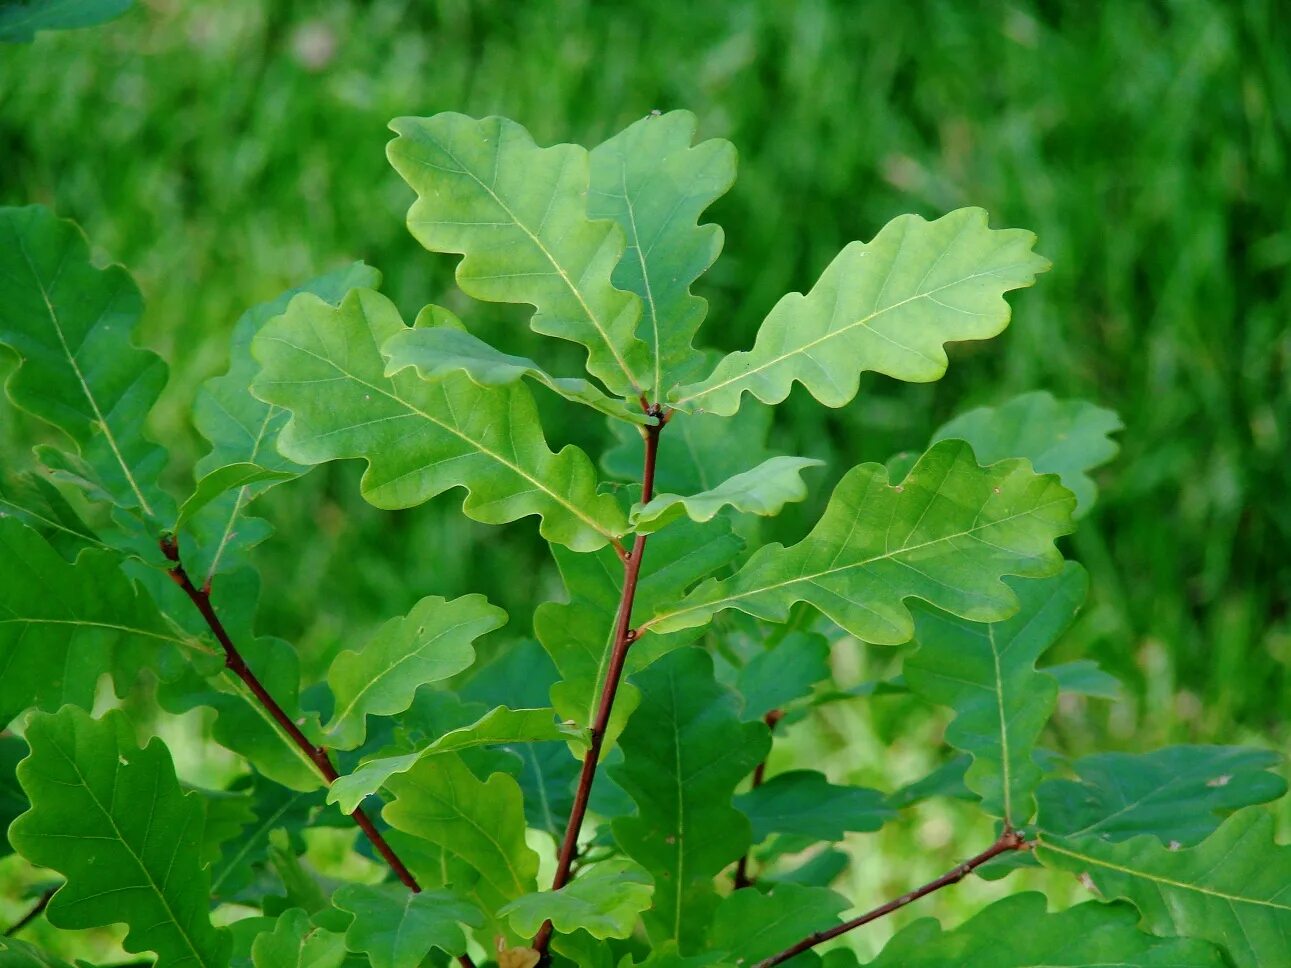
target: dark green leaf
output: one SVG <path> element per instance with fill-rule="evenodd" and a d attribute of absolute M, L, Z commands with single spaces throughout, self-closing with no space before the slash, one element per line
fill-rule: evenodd
<path fill-rule="evenodd" d="M 709 948 L 722 952 L 727 960 L 738 965 L 750 965 L 780 952 L 809 934 L 837 925 L 840 914 L 851 905 L 845 898 L 826 888 L 801 886 L 794 884 L 778 884 L 765 894 L 753 889 L 738 890 L 722 900 L 716 910 L 708 938 Z"/>
<path fill-rule="evenodd" d="M 735 798 L 735 806 L 750 819 L 754 843 L 759 843 L 773 834 L 790 834 L 832 842 L 841 841 L 847 831 L 870 832 L 879 829 L 896 814 L 887 804 L 885 795 L 876 790 L 830 784 L 821 773 L 811 770 L 793 770 L 772 777 L 761 785 Z"/>
<path fill-rule="evenodd" d="M 37 31 L 73 29 L 94 26 L 118 17 L 132 6 L 133 0 L 6 0 L 0 7 L 0 42 L 27 42 L 32 40 Z"/>
<path fill-rule="evenodd" d="M 415 968 L 434 947 L 452 956 L 466 952 L 467 941 L 460 925 L 483 926 L 483 918 L 476 908 L 450 891 L 425 891 L 415 894 L 400 884 L 342 886 L 334 896 L 335 906 L 355 916 L 345 935 L 349 950 L 366 953 L 373 968 Z"/>
<path fill-rule="evenodd" d="M 745 702 L 745 715 L 750 718 L 760 718 L 770 711 L 810 694 L 814 684 L 829 677 L 829 642 L 823 635 L 795 631 L 788 634 L 770 650 L 756 654 L 738 673 L 736 685 Z"/>

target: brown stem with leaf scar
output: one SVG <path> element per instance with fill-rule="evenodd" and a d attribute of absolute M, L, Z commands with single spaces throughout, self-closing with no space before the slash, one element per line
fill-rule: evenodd
<path fill-rule="evenodd" d="M 210 579 L 199 588 L 191 580 L 183 565 L 176 536 L 165 536 L 160 543 L 161 550 L 171 565 L 168 572 L 173 581 L 184 591 L 203 618 L 224 651 L 226 668 L 241 680 L 288 738 L 305 756 L 329 785 L 339 777 L 326 748 L 312 743 L 258 679 L 232 640 L 212 605 Z M 357 807 L 350 815 L 399 880 L 414 893 L 422 891 L 419 883 L 361 807 Z M 457 958 L 462 968 L 476 968 L 469 955 L 463 954 Z"/>
<path fill-rule="evenodd" d="M 584 757 L 569 820 L 561 845 L 552 890 L 558 890 L 569 882 L 577 850 L 577 841 L 585 817 L 602 745 L 608 726 L 628 649 L 637 636 L 631 618 L 647 538 L 647 534 L 638 534 L 630 551 L 623 555 L 624 579 L 617 612 L 609 662 L 594 721 L 589 731 L 590 745 Z M 660 435 L 667 421 L 667 415 L 658 404 L 645 409 L 657 422 L 642 429 L 645 445 L 641 501 L 646 504 L 653 497 L 655 470 Z M 545 962 L 553 927 L 549 919 L 539 928 L 532 945 Z"/>

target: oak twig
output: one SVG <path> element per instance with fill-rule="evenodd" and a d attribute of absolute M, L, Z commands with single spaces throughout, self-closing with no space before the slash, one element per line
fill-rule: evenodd
<path fill-rule="evenodd" d="M 747 851 L 739 858 L 734 878 L 734 887 L 736 890 L 753 885 L 755 879 L 749 876 L 748 872 L 749 852 Z M 783 717 L 783 711 L 779 709 L 772 709 L 765 714 L 763 720 L 773 734 L 777 724 Z M 764 782 L 766 767 L 765 758 L 756 765 L 752 779 L 752 788 L 756 789 Z"/>
<path fill-rule="evenodd" d="M 2 932 L 4 937 L 12 937 L 41 915 L 48 906 L 58 887 L 48 889 L 42 893 L 33 907 L 16 922 Z"/>
<path fill-rule="evenodd" d="M 561 845 L 552 890 L 558 890 L 569 881 L 577 849 L 577 841 L 585 817 L 602 745 L 608 726 L 628 649 L 637 636 L 631 618 L 647 538 L 647 534 L 638 534 L 624 561 L 624 579 L 617 612 L 609 662 L 594 721 L 589 730 L 590 745 L 584 757 L 570 816 Z M 641 500 L 644 504 L 652 499 L 659 437 L 667 418 L 660 406 L 647 407 L 647 413 L 657 419 L 657 424 L 642 428 L 645 445 L 644 452 Z M 540 928 L 533 941 L 533 947 L 545 962 L 553 927 L 549 919 Z"/>
<path fill-rule="evenodd" d="M 339 776 L 325 747 L 313 744 L 258 679 L 232 640 L 212 605 L 210 580 L 200 588 L 194 585 L 182 564 L 177 537 L 168 535 L 161 539 L 160 546 L 164 555 L 172 564 L 168 571 L 171 578 L 187 595 L 199 612 L 224 651 L 226 668 L 241 680 L 289 739 L 309 760 L 329 785 Z M 361 807 L 357 807 L 350 815 L 399 880 L 415 894 L 421 891 L 419 883 Z M 476 968 L 468 955 L 463 954 L 457 958 L 462 968 Z"/>
<path fill-rule="evenodd" d="M 887 915 L 936 891 L 960 881 L 970 873 L 997 856 L 1014 851 L 1026 849 L 1029 845 L 1022 834 L 1006 828 L 994 844 L 982 852 L 943 875 L 915 890 L 903 895 L 851 920 L 839 924 L 826 930 L 815 932 L 780 953 L 756 963 L 752 968 L 772 968 L 815 946 Z"/>

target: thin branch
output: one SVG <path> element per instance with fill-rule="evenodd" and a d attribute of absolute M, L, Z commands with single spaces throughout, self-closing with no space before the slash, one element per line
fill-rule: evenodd
<path fill-rule="evenodd" d="M 43 892 L 33 907 L 16 922 L 3 932 L 3 937 L 10 937 L 15 935 L 44 912 L 58 888 L 54 887 Z"/>
<path fill-rule="evenodd" d="M 172 564 L 168 574 L 190 599 L 223 649 L 226 667 L 242 681 L 296 747 L 306 756 L 329 785 L 339 777 L 326 748 L 312 743 L 261 683 L 231 639 L 212 605 L 209 579 L 201 588 L 196 587 L 183 567 L 176 536 L 166 536 L 160 542 L 162 552 Z M 350 815 L 399 880 L 415 894 L 421 891 L 419 883 L 360 806 Z M 469 956 L 464 954 L 457 959 L 462 968 L 476 968 Z"/>
<path fill-rule="evenodd" d="M 638 534 L 624 563 L 624 579 L 617 611 L 610 658 L 595 718 L 589 732 L 590 744 L 584 757 L 572 809 L 560 850 L 552 890 L 559 890 L 569 881 L 577 849 L 577 841 L 584 821 L 604 737 L 608 727 L 627 652 L 637 634 L 631 623 L 631 616 L 647 538 L 647 534 Z M 645 445 L 641 501 L 646 504 L 652 498 L 659 439 L 665 421 L 662 409 L 656 406 L 647 410 L 659 423 L 642 428 Z M 532 946 L 545 962 L 553 927 L 549 919 L 539 929 Z"/>
<path fill-rule="evenodd" d="M 994 844 L 989 848 L 936 879 L 915 890 L 876 908 L 858 917 L 823 931 L 813 933 L 782 952 L 757 963 L 753 968 L 772 968 L 815 946 L 887 915 L 936 891 L 956 883 L 981 866 L 996 857 L 1005 853 L 1027 849 L 1029 845 L 1022 834 L 1006 828 Z"/>
<path fill-rule="evenodd" d="M 734 879 L 734 886 L 736 890 L 751 886 L 755 879 L 750 877 L 748 873 L 749 852 L 747 851 L 739 858 Z M 771 709 L 762 717 L 769 730 L 773 733 L 777 724 L 783 717 L 783 711 L 779 709 Z M 766 766 L 766 759 L 762 759 L 755 768 L 752 779 L 752 788 L 756 789 L 764 782 Z"/>

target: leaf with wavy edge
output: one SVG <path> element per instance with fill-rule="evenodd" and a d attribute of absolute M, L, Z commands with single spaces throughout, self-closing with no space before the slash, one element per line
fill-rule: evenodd
<path fill-rule="evenodd" d="M 723 898 L 716 908 L 709 931 L 707 947 L 722 954 L 724 959 L 740 966 L 750 966 L 785 949 L 809 934 L 835 926 L 842 912 L 850 906 L 846 898 L 827 888 L 782 883 L 774 885 L 767 893 L 751 889 L 738 890 Z"/>
<path fill-rule="evenodd" d="M 337 749 L 353 749 L 365 741 L 367 716 L 390 716 L 408 709 L 419 687 L 451 677 L 469 667 L 475 660 L 474 640 L 506 624 L 506 612 L 488 603 L 483 595 L 473 594 L 450 601 L 434 595 L 421 599 L 407 615 L 394 618 L 381 625 L 360 651 L 346 650 L 335 657 L 326 676 L 335 700 L 333 716 L 327 727 L 328 745 Z"/>
<path fill-rule="evenodd" d="M 1124 428 L 1115 411 L 1098 407 L 1083 400 L 1058 400 L 1045 390 L 1018 395 L 997 407 L 979 407 L 954 418 L 933 433 L 932 442 L 955 437 L 969 442 L 980 460 L 989 463 L 1009 457 L 1026 457 L 1038 472 L 1059 474 L 1063 484 L 1077 496 L 1076 518 L 1086 513 L 1096 500 L 1097 487 L 1087 472 L 1110 461 L 1118 452 L 1120 446 L 1109 436 Z"/>
<path fill-rule="evenodd" d="M 1096 835 L 1064 837 L 1042 832 L 1034 852 L 1043 864 L 1086 875 L 1106 898 L 1125 898 L 1139 908 L 1146 928 L 1165 934 L 1205 939 L 1222 947 L 1235 968 L 1260 968 L 1287 963 L 1291 947 L 1291 848 L 1274 841 L 1274 817 L 1263 808 L 1251 807 L 1232 814 L 1211 836 L 1196 846 L 1172 850 L 1153 835 L 1115 843 Z"/>
<path fill-rule="evenodd" d="M 277 483 L 294 478 L 295 474 L 272 470 L 250 462 L 240 462 L 221 467 L 202 477 L 197 483 L 193 492 L 180 507 L 172 530 L 180 533 L 198 514 L 227 493 L 236 490 L 241 491 L 254 485 L 265 483 Z"/>
<path fill-rule="evenodd" d="M 259 934 L 252 943 L 252 965 L 256 968 L 341 968 L 347 954 L 344 936 L 321 928 L 313 923 L 308 913 L 297 906 L 282 912 L 272 930 Z"/>
<path fill-rule="evenodd" d="M 642 867 L 631 860 L 616 858 L 595 865 L 559 890 L 539 892 L 517 898 L 499 912 L 520 936 L 534 936 L 544 921 L 550 919 L 556 931 L 567 934 L 582 930 L 599 940 L 631 937 L 641 913 L 649 908 L 653 887 L 653 881 Z"/>
<path fill-rule="evenodd" d="M 1002 580 L 1003 576 L 1042 577 L 1055 573 L 1063 561 L 1052 542 L 1070 531 L 1074 498 L 1052 475 L 1035 475 L 1026 461 L 1011 460 L 980 468 L 967 443 L 946 440 L 929 449 L 901 484 L 891 485 L 881 464 L 862 464 L 852 469 L 838 484 L 820 521 L 806 538 L 788 549 L 776 543 L 761 547 L 731 579 L 706 581 L 671 611 L 656 615 L 638 628 L 664 632 L 705 624 L 719 611 L 734 607 L 767 621 L 784 622 L 793 603 L 807 601 L 857 638 L 878 644 L 899 644 L 911 638 L 915 624 L 903 601 L 915 597 L 972 621 L 998 621 L 1017 611 L 1017 598 Z"/>
<path fill-rule="evenodd" d="M 145 420 L 167 380 L 167 367 L 158 355 L 132 345 L 130 337 L 142 312 L 142 300 L 130 275 L 118 265 L 99 270 L 92 264 L 86 238 L 74 223 L 59 219 L 42 206 L 0 209 L 0 342 L 10 347 L 21 361 L 5 386 L 13 403 L 65 432 L 76 444 L 92 483 L 123 508 L 139 510 L 145 517 L 165 519 L 170 513 L 169 500 L 156 483 L 166 459 L 165 452 L 142 436 Z"/>
<path fill-rule="evenodd" d="M 801 479 L 801 472 L 808 467 L 823 466 L 823 461 L 807 458 L 782 456 L 772 458 L 746 472 L 735 475 L 711 489 L 695 495 L 659 494 L 647 504 L 633 506 L 628 521 L 635 532 L 651 533 L 684 516 L 701 523 L 711 520 L 726 506 L 738 512 L 768 516 L 778 515 L 786 503 L 802 501 L 807 497 L 806 483 Z"/>
<path fill-rule="evenodd" d="M 552 377 L 532 359 L 506 354 L 462 329 L 443 324 L 441 316 L 438 325 L 428 328 L 420 326 L 396 333 L 380 349 L 387 360 L 386 375 L 392 378 L 405 368 L 414 367 L 423 379 L 433 380 L 461 371 L 482 387 L 506 386 L 528 377 L 568 400 L 580 403 L 616 419 L 638 424 L 653 423 L 652 419 L 642 412 L 639 405 L 629 405 L 622 400 L 608 396 L 594 384 L 585 379 Z M 438 307 L 426 307 L 438 314 L 449 314 Z"/>
<path fill-rule="evenodd" d="M 362 480 L 362 493 L 370 503 L 387 510 L 414 506 L 457 486 L 469 490 L 462 508 L 469 517 L 498 525 L 532 514 L 541 517 L 540 533 L 548 540 L 582 551 L 596 550 L 626 531 L 625 517 L 612 496 L 596 494 L 596 473 L 585 453 L 570 444 L 555 455 L 548 449 L 529 389 L 521 384 L 484 388 L 461 374 L 430 383 L 410 372 L 388 379 L 379 347 L 405 327 L 393 303 L 377 292 L 361 289 L 350 291 L 338 309 L 307 293 L 296 297 L 285 314 L 270 321 L 255 339 L 252 351 L 263 367 L 252 388 L 257 396 L 291 411 L 292 416 L 279 435 L 278 446 L 286 456 L 303 464 L 358 457 L 369 463 Z"/>
<path fill-rule="evenodd" d="M 348 949 L 368 955 L 372 968 L 416 968 L 435 947 L 450 955 L 460 955 L 466 951 L 467 941 L 460 925 L 483 926 L 483 917 L 475 907 L 450 890 L 411 892 L 400 884 L 365 885 L 347 884 L 336 891 L 333 900 L 335 906 L 355 916 L 345 935 Z"/>
<path fill-rule="evenodd" d="M 1047 900 L 1041 893 L 1029 892 L 1007 897 L 990 905 L 956 928 L 946 931 L 934 918 L 922 918 L 906 926 L 889 941 L 877 959 L 867 963 L 868 968 L 1220 968 L 1224 963 L 1216 949 L 1202 941 L 1174 938 L 1158 938 L 1137 929 L 1137 915 L 1129 905 L 1088 902 L 1057 912 L 1047 912 Z"/>
<path fill-rule="evenodd" d="M 19 780 L 33 806 L 11 826 L 9 836 L 16 849 L 32 863 L 59 871 L 66 879 L 46 910 L 48 922 L 60 928 L 87 928 L 124 922 L 129 927 L 123 946 L 129 952 L 155 951 L 160 968 L 179 964 L 224 968 L 228 963 L 231 939 L 209 922 L 209 876 L 201 861 L 204 810 L 198 797 L 181 791 L 166 747 L 156 738 L 140 750 L 134 739 L 134 728 L 123 713 L 113 710 L 97 721 L 75 707 L 66 707 L 56 714 L 38 714 L 29 723 L 26 736 L 33 753 L 18 767 Z"/>
<path fill-rule="evenodd" d="M 410 232 L 429 250 L 464 255 L 456 270 L 457 283 L 469 296 L 486 301 L 533 304 L 537 311 L 529 323 L 534 331 L 579 343 L 588 350 L 587 369 L 614 393 L 635 398 L 647 384 L 649 347 L 634 335 L 642 307 L 636 295 L 614 288 L 610 279 L 624 252 L 624 235 L 615 222 L 588 218 L 589 160 L 584 147 L 566 144 L 540 149 L 522 126 L 503 117 L 475 118 L 446 112 L 429 118 L 401 117 L 389 125 L 399 136 L 387 145 L 388 160 L 419 196 L 407 215 Z"/>
<path fill-rule="evenodd" d="M 590 217 L 613 219 L 623 230 L 628 245 L 611 277 L 615 286 L 634 293 L 642 300 L 642 317 L 637 330 L 651 348 L 653 399 L 661 399 L 666 390 L 682 380 L 693 378 L 703 359 L 691 343 L 707 312 L 707 300 L 691 294 L 689 287 L 715 262 L 722 248 L 723 230 L 715 224 L 697 225 L 702 212 L 733 185 L 736 171 L 736 148 L 725 140 L 711 139 L 692 146 L 696 128 L 696 117 L 688 111 L 646 116 L 590 151 L 591 188 L 587 201 Z"/>
<path fill-rule="evenodd" d="M 1031 251 L 1036 236 L 1020 229 L 990 230 L 984 210 L 966 207 L 929 222 L 916 215 L 902 215 L 887 224 L 870 243 L 850 242 L 829 265 L 809 294 L 791 293 L 781 299 L 763 322 L 752 350 L 727 355 L 706 380 L 675 390 L 668 399 L 675 408 L 734 414 L 745 391 L 772 405 L 785 400 L 795 379 L 826 407 L 841 407 L 855 398 L 861 372 L 873 371 L 910 382 L 929 382 L 941 378 L 948 365 L 943 343 L 994 337 L 1008 325 L 1011 311 L 1003 293 L 1032 285 L 1036 274 L 1049 268 L 1049 262 Z"/>
<path fill-rule="evenodd" d="M 983 810 L 1019 829 L 1034 814 L 1034 794 L 1043 774 L 1033 755 L 1044 728 L 1056 707 L 1059 688 L 1056 680 L 1035 668 L 1037 660 L 1068 628 L 1085 600 L 1089 581 L 1081 566 L 1069 562 L 1058 576 L 1033 581 L 1007 580 L 1020 602 L 1020 609 L 1007 620 L 988 624 L 969 621 L 925 607 L 915 607 L 917 651 L 905 659 L 904 674 L 911 691 L 931 702 L 950 707 L 956 713 L 944 736 L 949 745 L 974 757 L 966 776 L 967 785 L 982 798 Z"/>
<path fill-rule="evenodd" d="M 587 737 L 581 729 L 557 723 L 553 709 L 515 709 L 496 707 L 472 724 L 446 733 L 425 747 L 407 754 L 377 757 L 366 761 L 352 772 L 333 781 L 328 796 L 328 802 L 339 804 L 346 813 L 352 812 L 364 798 L 388 783 L 391 777 L 407 772 L 428 758 L 482 746 L 518 744 L 564 740 L 584 747 L 588 743 Z"/>
<path fill-rule="evenodd" d="M 835 785 L 828 782 L 822 773 L 812 770 L 791 770 L 777 775 L 735 798 L 735 805 L 751 821 L 753 843 L 761 843 L 773 834 L 787 834 L 832 842 L 843 841 L 846 831 L 871 832 L 879 830 L 886 822 L 895 818 L 896 813 L 887 803 L 884 793 L 869 788 Z"/>
<path fill-rule="evenodd" d="M 13 517 L 39 533 L 52 546 L 69 560 L 74 560 L 79 552 L 87 548 L 106 548 L 93 531 L 54 486 L 40 474 L 33 472 L 22 472 L 17 474 L 0 476 L 0 517 Z"/>
<path fill-rule="evenodd" d="M 1082 757 L 1072 765 L 1079 780 L 1049 779 L 1037 789 L 1039 827 L 1046 832 L 1063 836 L 1097 835 L 1106 840 L 1121 841 L 1133 836 L 1152 835 L 1165 844 L 1192 846 L 1211 834 L 1220 825 L 1222 817 L 1236 809 L 1277 799 L 1287 791 L 1287 781 L 1272 772 L 1283 760 L 1276 752 L 1245 747 L 1183 745 L 1140 754 L 1108 753 Z"/>

